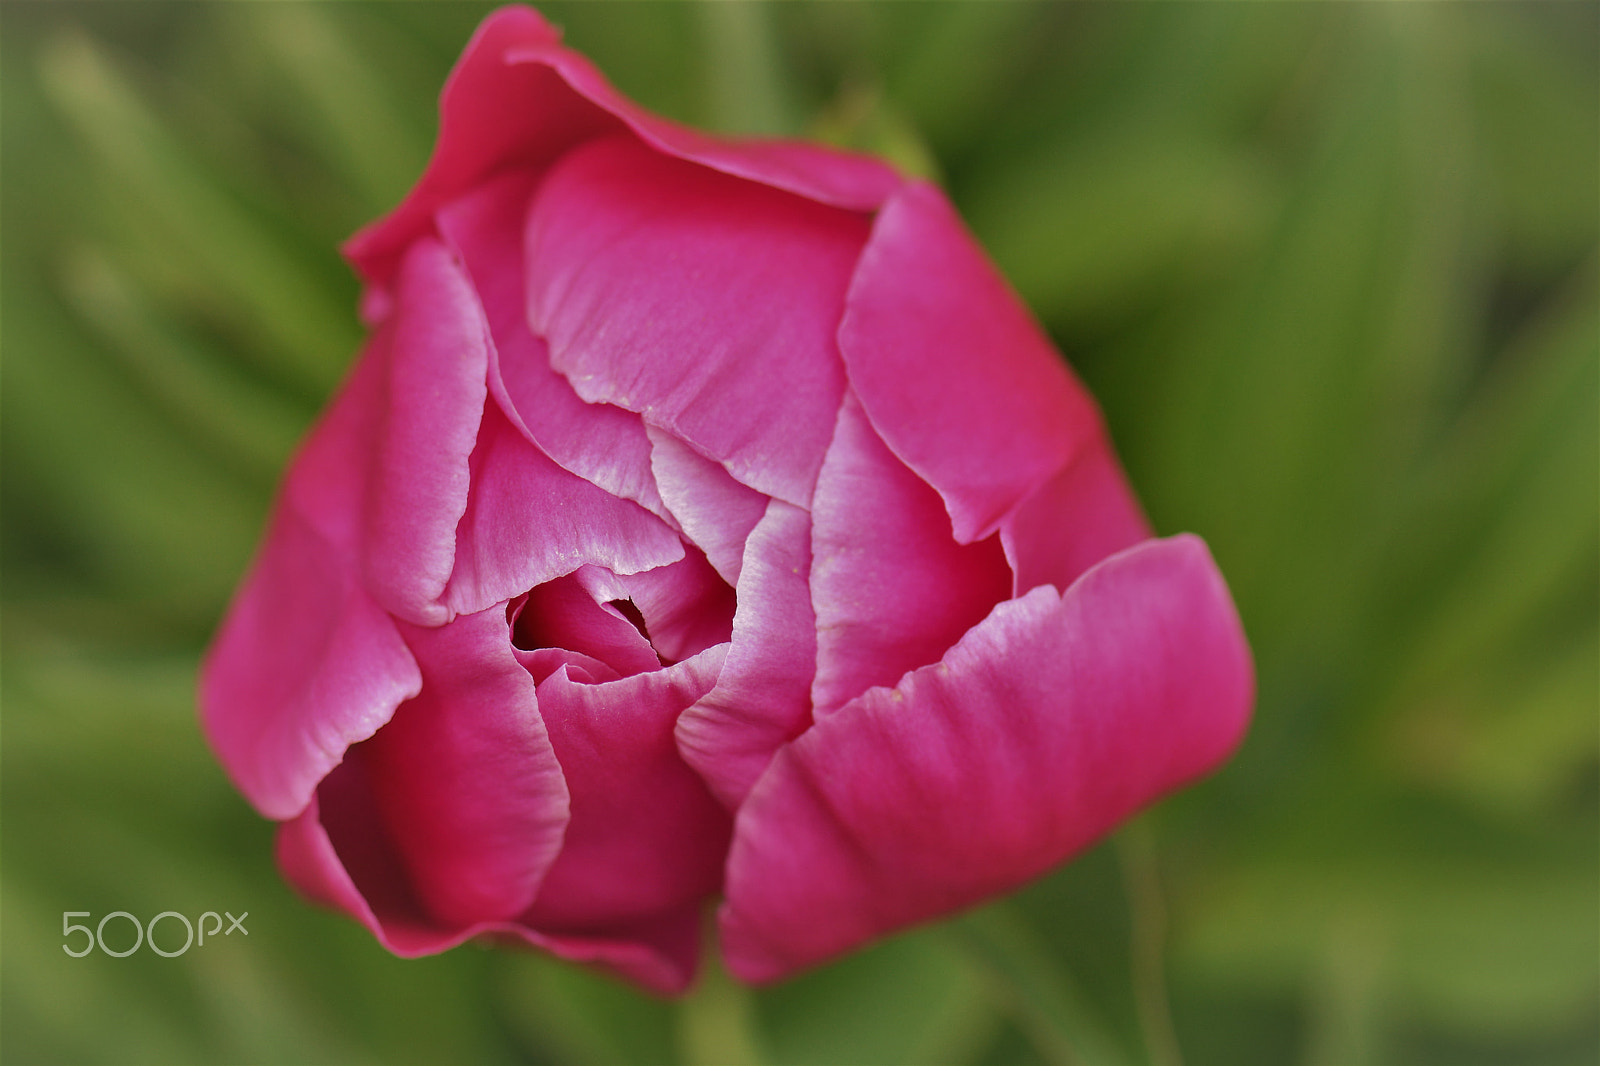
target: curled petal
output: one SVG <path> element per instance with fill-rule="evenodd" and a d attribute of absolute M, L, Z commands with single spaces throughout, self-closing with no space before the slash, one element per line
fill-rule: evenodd
<path fill-rule="evenodd" d="M 1253 669 L 1237 615 L 1203 542 L 1185 536 L 1140 544 L 1097 565 L 1062 595 L 1046 586 L 1000 606 L 935 665 L 913 672 L 892 689 L 872 689 L 782 749 L 738 813 L 720 922 L 730 970 L 747 981 L 768 981 L 905 925 L 935 917 L 1018 885 L 1083 848 L 1135 810 L 1215 767 L 1239 742 L 1253 700 Z"/>
<path fill-rule="evenodd" d="M 652 645 L 665 662 L 675 662 L 689 658 L 713 646 L 730 641 L 735 607 L 735 592 L 714 570 L 700 551 L 690 548 L 683 560 L 668 566 L 618 578 L 641 617 Z"/>
<path fill-rule="evenodd" d="M 455 529 L 467 507 L 469 464 L 484 407 L 490 342 L 475 294 L 463 270 L 443 244 L 430 238 L 414 243 L 400 264 L 398 307 L 383 328 L 389 331 L 381 410 L 366 498 L 364 540 L 361 558 L 366 586 L 377 601 L 395 616 L 420 625 L 443 625 L 453 614 L 441 601 L 455 561 Z"/>
<path fill-rule="evenodd" d="M 473 936 L 480 929 L 470 926 L 443 929 L 425 916 L 406 886 L 404 871 L 383 832 L 366 792 L 364 774 L 357 779 L 356 763 L 343 764 L 330 778 L 330 786 L 345 794 L 344 815 L 333 820 L 346 847 L 337 848 L 316 796 L 300 814 L 279 826 L 276 842 L 276 860 L 285 877 L 307 898 L 357 918 L 392 953 L 409 958 L 448 950 Z M 359 794 L 361 810 L 352 802 Z"/>
<path fill-rule="evenodd" d="M 667 432 L 649 427 L 652 472 L 663 501 L 686 536 L 705 553 L 707 559 L 729 585 L 737 586 L 746 539 L 767 509 L 768 497 L 735 481 L 721 465 L 704 457 Z"/>
<path fill-rule="evenodd" d="M 489 369 L 489 388 L 496 402 L 519 432 L 560 466 L 615 496 L 634 501 L 659 516 L 667 516 L 652 476 L 651 444 L 639 414 L 609 405 L 584 403 L 565 379 L 551 368 L 546 343 L 531 332 L 526 316 L 523 232 L 537 177 L 519 171 L 495 178 L 439 210 L 438 229 L 457 251 L 472 278 L 494 342 Z"/>
<path fill-rule="evenodd" d="M 630 137 L 614 137 L 573 150 L 550 170 L 528 219 L 528 305 L 531 325 L 549 344 L 551 362 L 585 401 L 626 407 L 722 464 L 737 481 L 800 506 L 807 504 L 844 385 L 834 334 L 858 252 L 867 234 L 866 218 L 665 156 Z"/>
<path fill-rule="evenodd" d="M 875 210 L 903 181 L 890 166 L 875 158 L 793 141 L 750 139 L 726 140 L 665 120 L 638 107 L 617 92 L 585 57 L 572 51 L 537 43 L 511 49 L 505 54 L 510 64 L 548 65 L 579 95 L 621 120 L 640 139 L 662 153 L 828 205 L 854 211 Z"/>
<path fill-rule="evenodd" d="M 293 507 L 280 507 L 250 575 L 233 604 L 205 661 L 200 686 L 200 707 L 207 736 L 242 793 L 268 818 L 289 819 L 305 808 L 319 782 L 340 761 L 349 745 L 366 739 L 388 721 L 399 704 L 419 691 L 422 676 L 391 618 L 356 584 L 352 565 Z"/>
<path fill-rule="evenodd" d="M 426 684 L 371 741 L 350 748 L 344 761 L 321 784 L 314 803 L 279 835 L 280 862 L 288 876 L 307 894 L 362 918 L 397 953 L 420 954 L 452 947 L 482 923 L 508 920 L 529 905 L 560 848 L 569 813 L 568 791 L 537 709 L 535 684 L 511 654 L 504 611 L 491 610 L 436 629 L 407 629 Z"/>
<path fill-rule="evenodd" d="M 569 678 L 577 683 L 594 684 L 617 680 L 623 675 L 606 663 L 583 653 L 561 648 L 539 648 L 528 650 L 514 647 L 513 655 L 538 683 L 565 666 Z"/>
<path fill-rule="evenodd" d="M 515 6 L 499 10 L 483 22 L 447 81 L 441 100 L 440 137 L 423 178 L 402 204 L 384 220 L 362 231 L 347 244 L 345 252 L 369 281 L 386 286 L 404 248 L 426 230 L 437 208 L 509 164 L 536 169 L 586 140 L 628 129 L 661 152 L 847 210 L 873 210 L 902 182 L 892 169 L 875 159 L 794 143 L 720 140 L 651 115 L 619 95 L 587 59 L 559 45 L 559 33 L 530 8 Z"/>
<path fill-rule="evenodd" d="M 449 76 L 441 95 L 439 136 L 424 175 L 400 205 L 385 218 L 364 228 L 347 242 L 344 251 L 367 281 L 387 287 L 407 246 L 430 229 L 436 210 L 512 162 L 536 170 L 576 142 L 616 126 L 609 116 L 576 100 L 553 70 L 528 64 L 508 65 L 507 51 L 532 45 L 557 46 L 560 34 L 539 15 L 527 7 L 508 7 L 482 22 Z"/>
<path fill-rule="evenodd" d="M 325 823 L 316 797 L 300 815 L 280 826 L 276 848 L 278 864 L 292 884 L 308 898 L 345 913 L 364 924 L 387 950 L 407 958 L 439 953 L 476 937 L 528 943 L 568 960 L 596 965 L 666 995 L 684 992 L 693 976 L 698 950 L 699 906 L 595 935 L 545 934 L 517 921 L 486 921 L 451 927 L 440 926 L 423 915 L 405 884 L 405 874 L 369 803 L 360 797 L 363 780 L 338 781 L 350 793 L 343 818 L 335 817 L 332 830 Z M 335 849 L 332 837 L 338 835 L 343 847 Z M 343 766 L 336 776 L 347 776 Z"/>
<path fill-rule="evenodd" d="M 727 648 L 719 646 L 674 666 L 600 685 L 578 684 L 560 669 L 538 685 L 540 705 L 572 792 L 572 818 L 560 856 L 552 866 L 534 906 L 521 917 L 525 924 L 547 935 L 614 936 L 623 928 L 659 947 L 719 888 L 730 825 L 729 816 L 679 757 L 673 741 L 673 725 L 680 713 L 712 687 Z M 692 935 L 673 953 L 677 966 L 693 971 Z"/>
<path fill-rule="evenodd" d="M 198 701 L 206 735 L 241 792 L 267 817 L 289 819 L 305 808 L 322 778 L 341 760 L 347 747 L 372 735 L 421 684 L 419 670 L 390 618 L 360 586 L 356 560 L 371 453 L 369 442 L 380 417 L 381 382 L 389 333 L 377 335 L 295 459 L 259 553 L 228 611 L 202 667 Z"/>
<path fill-rule="evenodd" d="M 661 665 L 655 650 L 629 619 L 607 601 L 613 597 L 603 594 L 597 596 L 578 572 L 543 584 L 531 591 L 513 617 L 516 647 L 532 651 L 543 648 L 565 650 L 594 658 L 621 677 L 656 670 Z M 541 660 L 529 659 L 525 665 L 533 665 Z"/>
<path fill-rule="evenodd" d="M 1010 592 L 1011 578 L 1001 547 L 994 539 L 966 545 L 956 543 L 939 496 L 892 454 L 872 429 L 853 394 L 848 393 L 819 479 L 813 506 L 811 592 L 817 627 L 817 662 L 812 698 L 816 716 L 826 715 L 874 685 L 893 685 L 905 672 L 935 661 Z"/>
<path fill-rule="evenodd" d="M 958 540 L 966 544 L 990 536 L 1008 511 L 1072 460 L 1078 450 L 1104 433 L 1098 410 L 1021 303 L 973 241 L 944 197 L 930 185 L 916 182 L 899 190 L 879 212 L 852 285 L 838 340 L 850 380 L 876 431 L 895 454 L 942 495 Z"/>
<path fill-rule="evenodd" d="M 454 567 L 444 601 L 461 613 L 481 610 L 591 563 L 619 573 L 632 573 L 667 565 L 684 557 L 682 541 L 661 520 L 633 502 L 613 496 L 559 466 L 517 432 L 494 403 L 485 410 L 479 438 L 470 463 L 472 482 L 468 505 L 457 529 Z"/>
<path fill-rule="evenodd" d="M 560 848 L 568 817 L 568 790 L 539 712 L 534 681 L 512 655 L 506 612 L 499 606 L 436 629 L 405 627 L 403 632 L 422 670 L 424 685 L 362 749 L 374 801 L 409 875 L 408 882 L 426 913 L 445 926 L 510 918 L 528 906 Z"/>
<path fill-rule="evenodd" d="M 610 404 L 586 403 L 574 390 L 570 383 L 550 366 L 547 344 L 523 327 L 510 336 L 491 367 L 491 385 L 498 403 L 520 432 L 560 466 L 617 498 L 634 502 L 670 524 L 676 523 L 662 500 L 653 476 L 650 441 L 640 415 Z"/>
<path fill-rule="evenodd" d="M 1088 442 L 1065 468 L 1029 495 L 1001 523 L 999 537 L 1013 572 L 1013 595 L 1020 595 L 1044 583 L 1063 590 L 1098 561 L 1151 537 L 1151 530 L 1106 438 L 1100 437 Z"/>
<path fill-rule="evenodd" d="M 807 578 L 811 568 L 810 543 L 811 520 L 806 510 L 773 499 L 746 542 L 729 654 L 713 689 L 677 720 L 676 740 L 685 760 L 698 771 L 718 798 L 729 808 L 736 808 L 781 746 L 810 724 L 810 682 L 817 658 L 816 629 Z"/>

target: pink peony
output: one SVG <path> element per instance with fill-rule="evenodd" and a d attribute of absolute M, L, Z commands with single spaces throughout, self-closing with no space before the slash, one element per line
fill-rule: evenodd
<path fill-rule="evenodd" d="M 263 815 L 282 821 L 277 856 L 303 893 L 352 914 L 398 955 L 431 954 L 481 934 L 521 940 L 673 993 L 692 981 L 704 904 L 720 894 L 720 944 L 735 975 L 762 982 L 1014 887 L 1065 860 L 1157 797 L 1215 768 L 1239 742 L 1252 705 L 1252 663 L 1230 596 L 1203 543 L 1192 535 L 1153 540 L 1118 466 L 1096 407 L 935 189 L 868 159 L 791 142 L 717 140 L 640 111 L 532 11 L 508 7 L 482 25 L 443 91 L 441 140 L 421 183 L 389 217 L 355 237 L 346 252 L 366 282 L 371 341 L 290 468 L 263 545 L 210 650 L 200 687 L 204 728 L 232 779 Z"/>

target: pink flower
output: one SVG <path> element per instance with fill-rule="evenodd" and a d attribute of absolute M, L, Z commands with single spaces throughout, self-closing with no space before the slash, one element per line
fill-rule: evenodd
<path fill-rule="evenodd" d="M 1253 696 L 1252 662 L 1225 584 L 1197 537 L 1152 538 L 1113 455 L 1097 408 L 935 190 L 870 160 L 797 143 L 719 141 L 639 111 L 528 8 L 504 8 L 483 24 L 443 92 L 441 141 L 420 184 L 391 216 L 356 236 L 346 251 L 366 282 L 371 341 L 288 471 L 264 544 L 209 653 L 200 690 L 204 729 L 239 789 L 280 827 L 279 863 L 304 894 L 355 915 L 394 953 L 424 955 L 484 934 L 521 940 L 671 992 L 692 980 L 703 905 L 721 893 L 720 942 L 736 976 L 762 982 L 1014 887 L 1079 851 L 1143 805 L 1218 766 L 1242 737 Z"/>

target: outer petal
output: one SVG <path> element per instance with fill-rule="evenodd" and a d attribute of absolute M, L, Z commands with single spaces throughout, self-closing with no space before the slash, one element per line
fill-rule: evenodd
<path fill-rule="evenodd" d="M 426 230 L 435 210 L 487 176 L 511 165 L 537 168 L 591 137 L 629 129 L 663 152 L 853 211 L 874 209 L 901 182 L 891 169 L 874 159 L 793 143 L 723 142 L 650 115 L 619 95 L 584 57 L 558 46 L 558 33 L 541 17 L 526 7 L 507 7 L 493 14 L 479 29 L 447 82 L 441 101 L 440 139 L 422 180 L 394 213 L 351 239 L 345 251 L 367 279 L 386 286 L 404 248 Z"/>
<path fill-rule="evenodd" d="M 477 936 L 524 942 L 573 961 L 595 964 L 667 995 L 684 991 L 692 976 L 698 948 L 698 911 L 659 918 L 641 931 L 625 925 L 604 935 L 547 935 L 515 921 L 475 922 L 467 926 L 444 927 L 424 916 L 407 886 L 404 871 L 367 793 L 365 776 L 357 764 L 345 764 L 331 778 L 328 787 L 340 788 L 343 811 L 326 824 L 316 798 L 302 814 L 279 827 L 277 859 L 286 877 L 307 897 L 346 913 L 362 922 L 387 949 L 403 958 L 438 953 Z"/>
<path fill-rule="evenodd" d="M 1064 589 L 1100 560 L 1151 537 L 1151 531 L 1106 438 L 1100 437 L 1089 442 L 1068 466 L 1029 495 L 1000 525 L 1000 539 L 1014 574 L 1013 595 L 1019 595 L 1043 583 Z"/>
<path fill-rule="evenodd" d="M 1046 586 L 1001 606 L 936 664 L 909 675 L 894 689 L 875 689 L 815 726 L 778 754 L 739 812 L 720 921 L 728 965 L 743 980 L 768 981 L 899 927 L 954 910 L 1021 883 L 1078 851 L 1141 806 L 1218 765 L 1242 736 L 1253 697 L 1253 673 L 1246 641 L 1225 586 L 1202 542 L 1185 536 L 1140 545 L 1100 563 L 1061 596 Z"/>
<path fill-rule="evenodd" d="M 363 525 L 363 512 L 374 448 L 383 418 L 384 380 L 390 360 L 389 350 L 394 330 L 386 328 L 374 333 L 342 386 L 295 456 L 281 492 L 278 509 L 295 509 L 313 529 L 350 560 L 359 554 Z"/>
<path fill-rule="evenodd" d="M 444 951 L 468 939 L 478 930 L 472 926 L 447 928 L 435 924 L 423 914 L 406 882 L 406 876 L 368 796 L 366 776 L 358 758 L 335 769 L 324 788 L 339 793 L 343 812 L 325 820 L 318 797 L 297 817 L 280 825 L 276 843 L 277 862 L 285 877 L 306 897 L 359 919 L 389 951 L 407 958 Z M 333 843 L 336 834 L 344 847 Z"/>
<path fill-rule="evenodd" d="M 785 140 L 719 139 L 648 113 L 617 93 L 586 57 L 568 50 L 536 44 L 510 50 L 506 55 L 510 63 L 548 64 L 565 82 L 586 99 L 622 120 L 641 140 L 662 152 L 724 173 L 757 182 L 823 203 L 850 210 L 867 211 L 876 209 L 903 181 L 893 169 L 876 158 Z"/>
<path fill-rule="evenodd" d="M 1009 597 L 1011 577 L 1000 545 L 993 540 L 967 545 L 955 543 L 940 497 L 894 456 L 873 431 L 853 394 L 847 394 L 817 487 L 813 506 L 811 592 L 817 627 L 817 663 L 811 698 L 818 717 L 832 711 L 874 685 L 893 685 L 907 671 L 934 663 L 971 627 L 983 620 L 997 603 Z"/>
<path fill-rule="evenodd" d="M 569 961 L 592 964 L 611 971 L 666 996 L 685 993 L 694 978 L 700 947 L 701 904 L 697 903 L 638 923 L 615 923 L 599 934 L 548 934 L 520 924 L 508 931 L 511 936 L 539 947 Z"/>
<path fill-rule="evenodd" d="M 268 818 L 290 819 L 305 807 L 319 781 L 339 762 L 348 746 L 371 736 L 422 683 L 417 667 L 388 614 L 377 607 L 355 581 L 353 565 L 293 507 L 280 506 L 259 557 L 208 654 L 200 683 L 200 707 L 207 736 L 242 793 Z"/>
<path fill-rule="evenodd" d="M 427 684 L 371 741 L 351 748 L 342 764 L 323 781 L 315 801 L 280 833 L 279 858 L 287 876 L 308 895 L 361 917 L 398 954 L 419 954 L 441 950 L 465 938 L 476 925 L 509 918 L 528 905 L 558 850 L 568 818 L 568 794 L 537 709 L 533 681 L 512 658 L 503 611 L 465 617 L 440 629 L 410 631 Z"/>
<path fill-rule="evenodd" d="M 490 404 L 484 413 L 480 435 L 470 461 L 472 484 L 468 505 L 457 530 L 455 564 L 444 601 L 461 613 L 481 610 L 587 564 L 597 564 L 623 574 L 665 566 L 684 557 L 684 548 L 678 536 L 647 510 L 628 500 L 615 497 L 558 466 L 514 429 L 496 405 Z"/>
<path fill-rule="evenodd" d="M 774 499 L 746 543 L 730 650 L 714 688 L 678 719 L 676 740 L 685 760 L 701 774 L 718 798 L 731 809 L 738 806 L 780 747 L 810 724 L 810 684 L 816 662 L 816 628 L 807 579 L 811 569 L 809 513 L 802 509 Z"/>
<path fill-rule="evenodd" d="M 455 529 L 468 504 L 469 464 L 485 402 L 489 339 L 471 283 L 447 249 L 435 239 L 421 239 L 406 253 L 399 273 L 397 310 L 385 327 L 391 330 L 383 396 L 365 508 L 365 542 L 361 557 L 366 585 L 376 600 L 397 617 L 425 626 L 448 622 L 452 612 L 441 602 L 455 560 Z"/>
<path fill-rule="evenodd" d="M 632 409 L 722 464 L 740 483 L 800 505 L 808 503 L 844 384 L 834 336 L 857 255 L 866 237 L 867 219 L 663 155 L 625 136 L 574 149 L 550 170 L 529 214 L 527 259 L 530 325 L 549 342 L 551 361 L 584 400 Z"/>
<path fill-rule="evenodd" d="M 838 340 L 851 382 L 876 430 L 894 453 L 941 494 L 954 524 L 956 538 L 964 543 L 990 536 L 1003 516 L 1104 432 L 1096 407 L 1011 290 L 980 251 L 940 192 L 928 184 L 904 186 L 881 209 L 852 286 Z"/>
<path fill-rule="evenodd" d="M 348 745 L 370 737 L 421 684 L 419 671 L 390 618 L 359 586 L 355 551 L 390 333 L 376 335 L 341 392 L 306 441 L 289 472 L 266 537 L 207 654 L 200 681 L 199 701 L 205 733 L 242 793 L 268 818 L 293 818 L 310 802 L 318 782 L 340 761 Z"/>
<path fill-rule="evenodd" d="M 572 791 L 572 819 L 563 849 L 532 908 L 523 915 L 524 923 L 549 935 L 614 935 L 623 928 L 663 944 L 720 884 L 731 819 L 679 757 L 671 735 L 678 715 L 710 688 L 723 662 L 724 645 L 666 669 L 600 685 L 577 684 L 560 669 L 539 685 L 540 705 Z M 692 970 L 692 955 L 674 960 L 685 971 Z M 682 946 L 692 950 L 692 935 Z"/>
<path fill-rule="evenodd" d="M 423 691 L 399 709 L 390 723 L 362 747 L 372 792 L 420 903 L 428 914 L 447 925 L 511 918 L 529 905 L 560 848 L 568 814 L 568 791 L 539 713 L 534 683 L 512 654 L 505 610 L 499 606 L 437 629 L 405 628 L 405 636 L 423 671 Z"/>
<path fill-rule="evenodd" d="M 509 7 L 490 16 L 478 28 L 446 82 L 440 99 L 440 129 L 434 152 L 419 183 L 392 214 L 358 232 L 345 246 L 345 253 L 368 281 L 387 286 L 406 247 L 431 228 L 434 211 L 493 173 L 514 164 L 537 170 L 573 144 L 617 125 L 609 116 L 575 101 L 554 71 L 531 65 L 508 65 L 504 57 L 509 49 L 534 45 L 555 46 L 560 34 L 539 15 L 527 7 Z"/>
<path fill-rule="evenodd" d="M 547 345 L 529 329 L 525 310 L 524 229 L 538 175 L 516 172 L 493 179 L 440 210 L 437 221 L 441 232 L 458 251 L 473 280 L 494 341 L 489 370 L 489 389 L 514 427 L 560 466 L 616 496 L 635 501 L 658 516 L 667 514 L 652 479 L 651 444 L 638 414 L 609 405 L 584 403 L 560 374 L 550 367 Z"/>

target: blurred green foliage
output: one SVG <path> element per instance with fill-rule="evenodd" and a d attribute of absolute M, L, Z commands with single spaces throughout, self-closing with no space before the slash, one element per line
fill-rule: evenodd
<path fill-rule="evenodd" d="M 1259 659 L 1261 701 L 1252 737 L 1226 770 L 1012 899 L 754 994 L 713 975 L 704 994 L 678 1008 L 543 957 L 468 947 L 413 963 L 387 957 L 359 927 L 297 901 L 272 869 L 271 830 L 233 793 L 198 737 L 191 699 L 196 658 L 254 544 L 278 470 L 359 343 L 355 285 L 335 245 L 399 199 L 427 158 L 438 86 L 486 5 L 233 3 L 8 3 L 0 14 L 3 570 L 3 1056 L 14 1063 L 427 1062 L 658 1063 L 758 1056 L 772 1063 L 1589 1064 L 1600 1047 L 1600 718 L 1600 329 L 1600 7 L 1576 3 L 1383 5 L 1170 3 L 600 4 L 543 7 L 627 94 L 672 117 L 729 131 L 803 135 L 878 152 L 943 184 L 1098 397 L 1158 529 L 1203 533 L 1230 579 Z M 59 913 L 250 911 L 249 937 L 220 938 L 177 959 L 62 955 Z"/>

